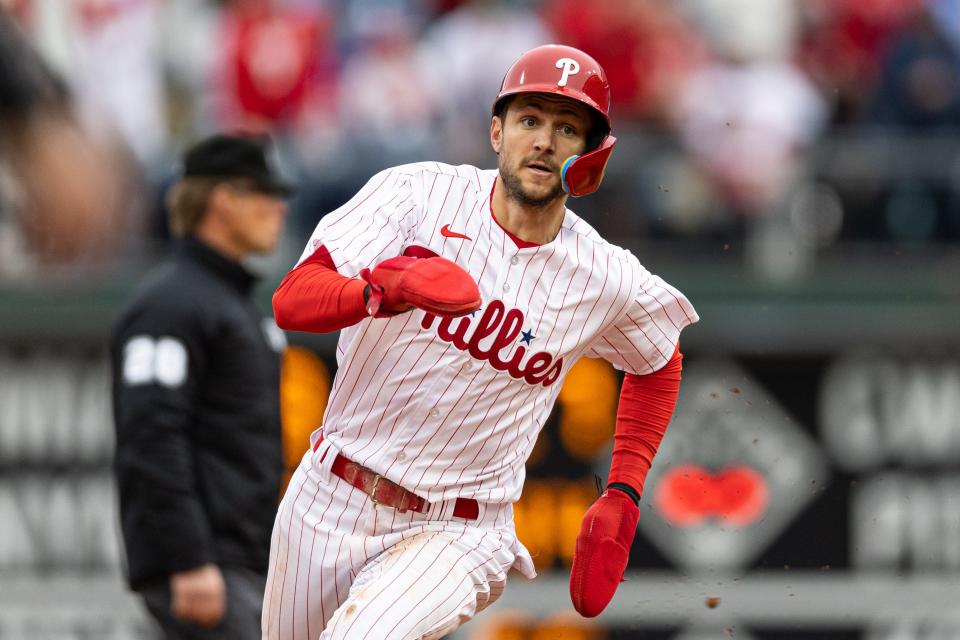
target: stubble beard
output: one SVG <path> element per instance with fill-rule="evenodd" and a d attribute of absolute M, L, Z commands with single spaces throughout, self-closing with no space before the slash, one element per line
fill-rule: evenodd
<path fill-rule="evenodd" d="M 499 170 L 505 188 L 507 197 L 524 205 L 531 207 L 541 208 L 550 204 L 560 198 L 565 194 L 559 182 L 549 191 L 545 195 L 538 197 L 532 195 L 524 189 L 522 181 L 518 175 L 507 168 L 501 155 Z"/>

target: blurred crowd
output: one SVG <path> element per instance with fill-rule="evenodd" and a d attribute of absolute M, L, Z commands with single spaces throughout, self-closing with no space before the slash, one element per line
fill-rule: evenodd
<path fill-rule="evenodd" d="M 175 173 L 174 159 L 189 141 L 216 130 L 262 131 L 275 137 L 282 169 L 301 187 L 292 204 L 291 234 L 304 238 L 322 215 L 347 199 L 375 171 L 394 164 L 425 159 L 495 167 L 487 136 L 491 102 L 506 68 L 522 51 L 547 42 L 571 43 L 594 56 L 606 68 L 612 87 L 614 133 L 621 139 L 600 193 L 570 205 L 607 235 L 735 242 L 752 236 L 773 237 L 782 232 L 815 251 L 854 241 L 945 243 L 960 241 L 960 1 L 947 0 L 333 0 L 2 0 L 0 78 L 3 102 L 0 130 L 0 275 L 31 271 L 36 264 L 91 263 L 133 254 L 167 239 L 161 192 Z"/>

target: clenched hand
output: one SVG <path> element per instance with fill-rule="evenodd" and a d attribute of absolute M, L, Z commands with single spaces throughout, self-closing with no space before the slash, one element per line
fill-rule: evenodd
<path fill-rule="evenodd" d="M 571 600 L 576 610 L 585 617 L 596 617 L 609 603 L 622 579 L 627 564 L 639 517 L 639 509 L 630 497 L 616 489 L 607 489 L 585 514 L 576 543 L 570 579 Z"/>

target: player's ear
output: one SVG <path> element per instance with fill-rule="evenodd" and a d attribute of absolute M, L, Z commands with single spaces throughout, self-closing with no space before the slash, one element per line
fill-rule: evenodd
<path fill-rule="evenodd" d="M 502 136 L 503 132 L 502 125 L 502 121 L 499 116 L 494 115 L 492 118 L 490 128 L 490 139 L 491 145 L 496 153 L 499 154 L 502 146 Z"/>

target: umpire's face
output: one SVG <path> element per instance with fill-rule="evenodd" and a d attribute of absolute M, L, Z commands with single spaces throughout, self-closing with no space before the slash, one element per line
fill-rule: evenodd
<path fill-rule="evenodd" d="M 259 190 L 253 185 L 238 182 L 225 183 L 220 213 L 229 236 L 239 252 L 245 254 L 253 254 L 268 253 L 274 249 L 278 242 L 282 232 L 287 210 L 286 204 L 282 197 L 276 194 Z"/>
<path fill-rule="evenodd" d="M 564 196 L 560 175 L 561 164 L 570 156 L 583 153 L 591 124 L 591 117 L 587 107 L 575 100 L 544 93 L 524 93 L 512 99 L 502 118 L 494 116 L 491 125 L 491 143 L 499 156 L 499 172 L 509 197 L 531 206 L 544 206 Z"/>

